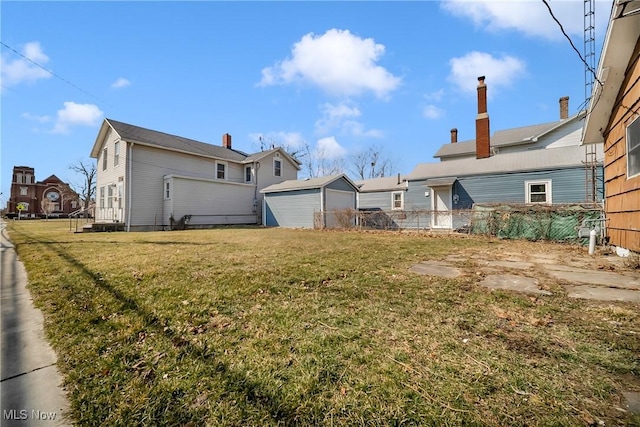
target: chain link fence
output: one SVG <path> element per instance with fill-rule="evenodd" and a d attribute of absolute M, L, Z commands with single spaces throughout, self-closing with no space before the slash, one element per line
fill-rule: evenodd
<path fill-rule="evenodd" d="M 604 236 L 604 214 L 601 204 L 546 205 L 489 204 L 478 204 L 469 210 L 434 211 L 430 210 L 361 210 L 347 209 L 314 213 L 314 227 L 318 229 L 328 228 L 337 229 L 383 230 L 454 231 L 459 233 L 488 235 L 509 239 L 544 240 L 567 242 L 586 242 L 592 229 L 596 230 L 602 240 Z"/>

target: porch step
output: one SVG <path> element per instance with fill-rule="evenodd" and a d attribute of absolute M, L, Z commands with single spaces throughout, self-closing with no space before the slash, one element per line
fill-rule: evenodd
<path fill-rule="evenodd" d="M 82 232 L 104 232 L 125 231 L 125 223 L 117 223 L 99 223 L 85 224 L 82 229 Z"/>

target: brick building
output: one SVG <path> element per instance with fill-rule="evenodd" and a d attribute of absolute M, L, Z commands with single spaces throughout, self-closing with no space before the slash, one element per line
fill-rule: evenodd
<path fill-rule="evenodd" d="M 77 193 L 72 190 L 69 185 L 53 175 L 41 181 L 36 181 L 34 168 L 26 166 L 15 166 L 13 170 L 10 194 L 6 212 L 8 217 L 17 217 L 19 213 L 21 217 L 34 218 L 47 215 L 57 217 L 65 217 L 81 208 L 80 198 Z"/>

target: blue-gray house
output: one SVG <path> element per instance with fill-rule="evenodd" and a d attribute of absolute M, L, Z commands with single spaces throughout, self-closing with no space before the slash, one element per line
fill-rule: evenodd
<path fill-rule="evenodd" d="M 405 209 L 410 210 L 427 210 L 439 213 L 431 216 L 431 223 L 425 226 L 431 228 L 459 228 L 467 218 L 454 215 L 458 211 L 471 209 L 475 204 L 482 203 L 539 204 L 566 204 L 587 202 L 585 161 L 585 147 L 576 146 L 515 152 L 497 155 L 482 159 L 461 159 L 435 163 L 424 163 L 419 165 L 407 176 L 408 188 L 405 197 Z M 602 200 L 602 153 L 601 149 L 596 158 L 600 165 L 597 169 L 598 178 L 597 199 Z"/>
<path fill-rule="evenodd" d="M 403 227 L 442 229 L 458 228 L 468 222 L 470 216 L 461 214 L 479 203 L 540 204 L 570 204 L 603 199 L 602 169 L 603 153 L 601 144 L 586 150 L 581 144 L 583 113 L 568 116 L 568 97 L 560 98 L 560 117 L 558 121 L 503 130 L 490 134 L 485 79 L 480 76 L 478 87 L 478 114 L 476 120 L 476 139 L 458 142 L 456 129 L 452 129 L 450 143 L 445 144 L 433 155 L 441 161 L 420 164 L 406 176 L 405 191 L 402 195 L 402 209 L 408 213 Z M 363 182 L 359 182 L 361 191 L 368 186 L 373 189 L 366 198 L 360 195 L 360 208 L 370 209 L 378 202 L 380 209 L 388 209 L 386 188 L 375 191 L 377 183 L 372 180 Z"/>

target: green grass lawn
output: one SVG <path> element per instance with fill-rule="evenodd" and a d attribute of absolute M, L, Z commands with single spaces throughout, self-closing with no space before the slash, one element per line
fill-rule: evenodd
<path fill-rule="evenodd" d="M 464 251 L 480 252 L 512 244 L 483 238 L 450 238 L 394 233 L 334 232 L 249 228 L 229 228 L 170 232 L 73 234 L 65 221 L 10 221 L 9 233 L 27 270 L 35 304 L 44 311 L 47 334 L 57 352 L 75 418 L 83 425 L 587 425 L 603 420 L 607 426 L 640 423 L 640 418 L 620 411 L 622 390 L 640 389 L 640 316 L 637 305 L 603 303 L 568 299 L 560 292 L 536 298 L 521 294 L 483 289 L 473 274 L 454 279 L 437 279 L 408 272 L 413 263 Z"/>

